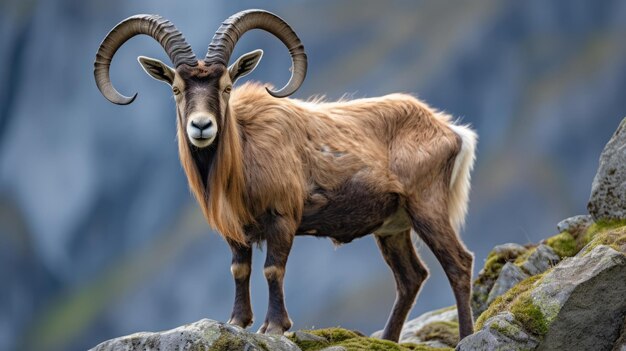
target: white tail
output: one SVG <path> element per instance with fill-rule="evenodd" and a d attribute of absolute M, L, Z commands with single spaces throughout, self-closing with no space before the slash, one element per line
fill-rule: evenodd
<path fill-rule="evenodd" d="M 450 124 L 450 128 L 462 139 L 462 146 L 460 151 L 456 158 L 452 173 L 450 185 L 449 214 L 450 222 L 453 228 L 458 234 L 464 225 L 468 206 L 469 192 L 471 187 L 470 180 L 475 158 L 475 151 L 477 140 L 477 135 L 469 126 Z"/>

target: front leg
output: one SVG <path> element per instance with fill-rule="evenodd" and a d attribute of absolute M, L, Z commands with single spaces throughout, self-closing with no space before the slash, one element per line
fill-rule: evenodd
<path fill-rule="evenodd" d="M 232 252 L 232 259 L 231 270 L 235 283 L 235 299 L 233 309 L 229 323 L 240 327 L 245 328 L 253 323 L 253 314 L 250 301 L 250 294 L 249 287 L 251 270 L 252 250 L 250 246 L 245 247 L 237 243 L 228 241 Z"/>
<path fill-rule="evenodd" d="M 264 270 L 264 274 L 268 282 L 269 294 L 269 300 L 266 318 L 258 332 L 270 334 L 282 334 L 291 328 L 292 322 L 288 315 L 284 300 L 283 281 L 287 260 L 293 243 L 294 233 L 288 229 L 294 226 L 282 217 L 277 216 L 274 225 L 266 232 L 267 254 Z"/>

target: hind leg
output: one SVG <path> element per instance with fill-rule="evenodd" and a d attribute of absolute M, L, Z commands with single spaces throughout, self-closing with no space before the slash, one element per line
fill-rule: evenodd
<path fill-rule="evenodd" d="M 445 202 L 440 202 L 430 199 L 430 201 L 423 201 L 426 205 L 420 206 L 413 204 L 409 206 L 409 213 L 414 229 L 431 250 L 442 266 L 447 276 L 453 290 L 457 305 L 459 324 L 459 331 L 461 339 L 473 332 L 473 323 L 470 303 L 473 256 L 465 247 L 452 227 L 446 211 L 437 211 L 437 209 L 446 208 Z"/>
<path fill-rule="evenodd" d="M 396 298 L 390 315 L 383 332 L 383 339 L 385 339 L 397 342 L 399 338 L 403 325 L 409 312 L 412 307 L 423 282 L 427 279 L 428 272 L 418 257 L 412 243 L 409 230 L 398 234 L 386 236 L 380 236 L 376 235 L 376 240 L 385 261 L 393 272 L 396 284 Z"/>

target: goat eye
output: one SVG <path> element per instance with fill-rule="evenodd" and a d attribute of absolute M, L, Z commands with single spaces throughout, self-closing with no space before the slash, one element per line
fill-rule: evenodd
<path fill-rule="evenodd" d="M 224 89 L 224 93 L 229 94 L 230 94 L 230 93 L 232 89 L 232 87 L 228 86 Z"/>
<path fill-rule="evenodd" d="M 172 88 L 174 94 L 177 95 L 181 94 L 180 93 L 180 92 L 179 88 L 175 87 Z"/>

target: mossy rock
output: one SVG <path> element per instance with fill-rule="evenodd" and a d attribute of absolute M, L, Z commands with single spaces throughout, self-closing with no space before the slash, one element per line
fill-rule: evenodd
<path fill-rule="evenodd" d="M 543 331 L 543 317 L 537 314 L 532 301 L 528 299 L 529 292 L 540 279 L 544 275 L 540 274 L 526 279 L 512 288 L 505 294 L 496 298 L 486 311 L 477 319 L 475 329 L 481 329 L 485 326 L 485 322 L 497 314 L 506 311 L 511 311 L 516 318 L 531 330 Z M 525 312 L 531 312 L 528 314 Z"/>
<path fill-rule="evenodd" d="M 595 223 L 589 227 L 581 241 L 584 245 L 582 249 L 584 255 L 589 252 L 598 245 L 607 245 L 620 252 L 626 253 L 626 220 L 621 220 L 619 221 L 603 221 Z"/>
<path fill-rule="evenodd" d="M 626 253 L 626 219 L 617 221 L 600 221 L 589 226 L 587 230 L 576 237 L 567 232 L 560 233 L 545 240 L 546 245 L 550 246 L 562 258 L 574 256 L 580 252 L 585 255 L 599 245 L 607 245 L 618 251 Z M 543 274 L 530 277 L 515 286 L 505 294 L 495 299 L 486 311 L 479 316 L 476 322 L 476 329 L 483 329 L 485 321 L 498 313 L 506 310 L 511 311 L 520 322 L 530 331 L 540 336 L 548 332 L 540 310 L 529 296 L 529 290 L 542 278 Z M 521 266 L 536 249 L 536 247 L 532 247 L 515 259 L 515 264 Z"/>
<path fill-rule="evenodd" d="M 451 347 L 455 347 L 459 341 L 459 326 L 458 322 L 444 321 L 438 321 L 427 324 L 415 333 L 417 337 L 425 342 L 432 341 L 436 341 Z"/>
<path fill-rule="evenodd" d="M 619 251 L 626 252 L 626 240 L 623 236 L 624 231 L 626 231 L 626 220 L 618 220 L 608 221 L 607 220 L 592 223 L 583 231 L 576 233 L 571 233 L 568 231 L 564 231 L 549 238 L 542 242 L 549 246 L 562 258 L 575 256 L 582 249 L 593 241 L 593 245 L 585 249 L 589 251 L 594 247 L 598 245 L 608 245 Z M 593 240 L 598 236 L 598 240 Z M 518 261 L 522 258 L 518 256 Z"/>
<path fill-rule="evenodd" d="M 518 257 L 526 255 L 529 249 L 523 246 L 516 244 L 505 244 L 496 246 L 488 255 L 484 265 L 475 281 L 473 282 L 472 297 L 471 303 L 475 318 L 479 316 L 488 306 L 487 302 L 489 297 L 489 294 L 503 267 L 506 263 L 515 261 Z"/>
<path fill-rule="evenodd" d="M 477 332 L 459 343 L 458 350 L 469 350 L 487 341 L 494 350 L 505 345 L 514 349 L 509 343 L 519 343 L 531 341 L 542 350 L 564 349 L 607 349 L 619 335 L 619 324 L 626 314 L 626 301 L 623 297 L 623 293 L 626 289 L 626 255 L 614 248 L 626 249 L 626 227 L 613 225 L 596 229 L 588 245 L 575 256 L 565 259 L 556 266 L 541 274 L 528 278 L 515 286 L 505 294 L 495 299 L 489 308 L 477 319 L 476 328 Z"/>
<path fill-rule="evenodd" d="M 225 323 L 207 319 L 181 326 L 174 329 L 158 332 L 142 332 L 109 340 L 97 345 L 92 351 L 141 350 L 169 350 L 192 351 L 237 351 L 241 350 L 258 351 L 299 351 L 298 346 L 283 336 L 252 333 L 241 328 Z"/>
<path fill-rule="evenodd" d="M 546 245 L 550 247 L 562 258 L 574 256 L 580 249 L 576 239 L 573 235 L 566 231 L 564 231 L 545 240 Z"/>
<path fill-rule="evenodd" d="M 375 350 L 380 351 L 435 351 L 452 350 L 452 348 L 435 348 L 424 345 L 408 343 L 400 344 L 385 340 L 364 336 L 359 332 L 347 330 L 342 328 L 325 328 L 327 329 L 309 330 L 304 331 L 307 333 L 323 337 L 326 341 L 301 341 L 291 337 L 289 338 L 300 347 L 304 351 L 318 351 L 331 346 L 340 346 L 344 348 L 348 351 Z"/>

